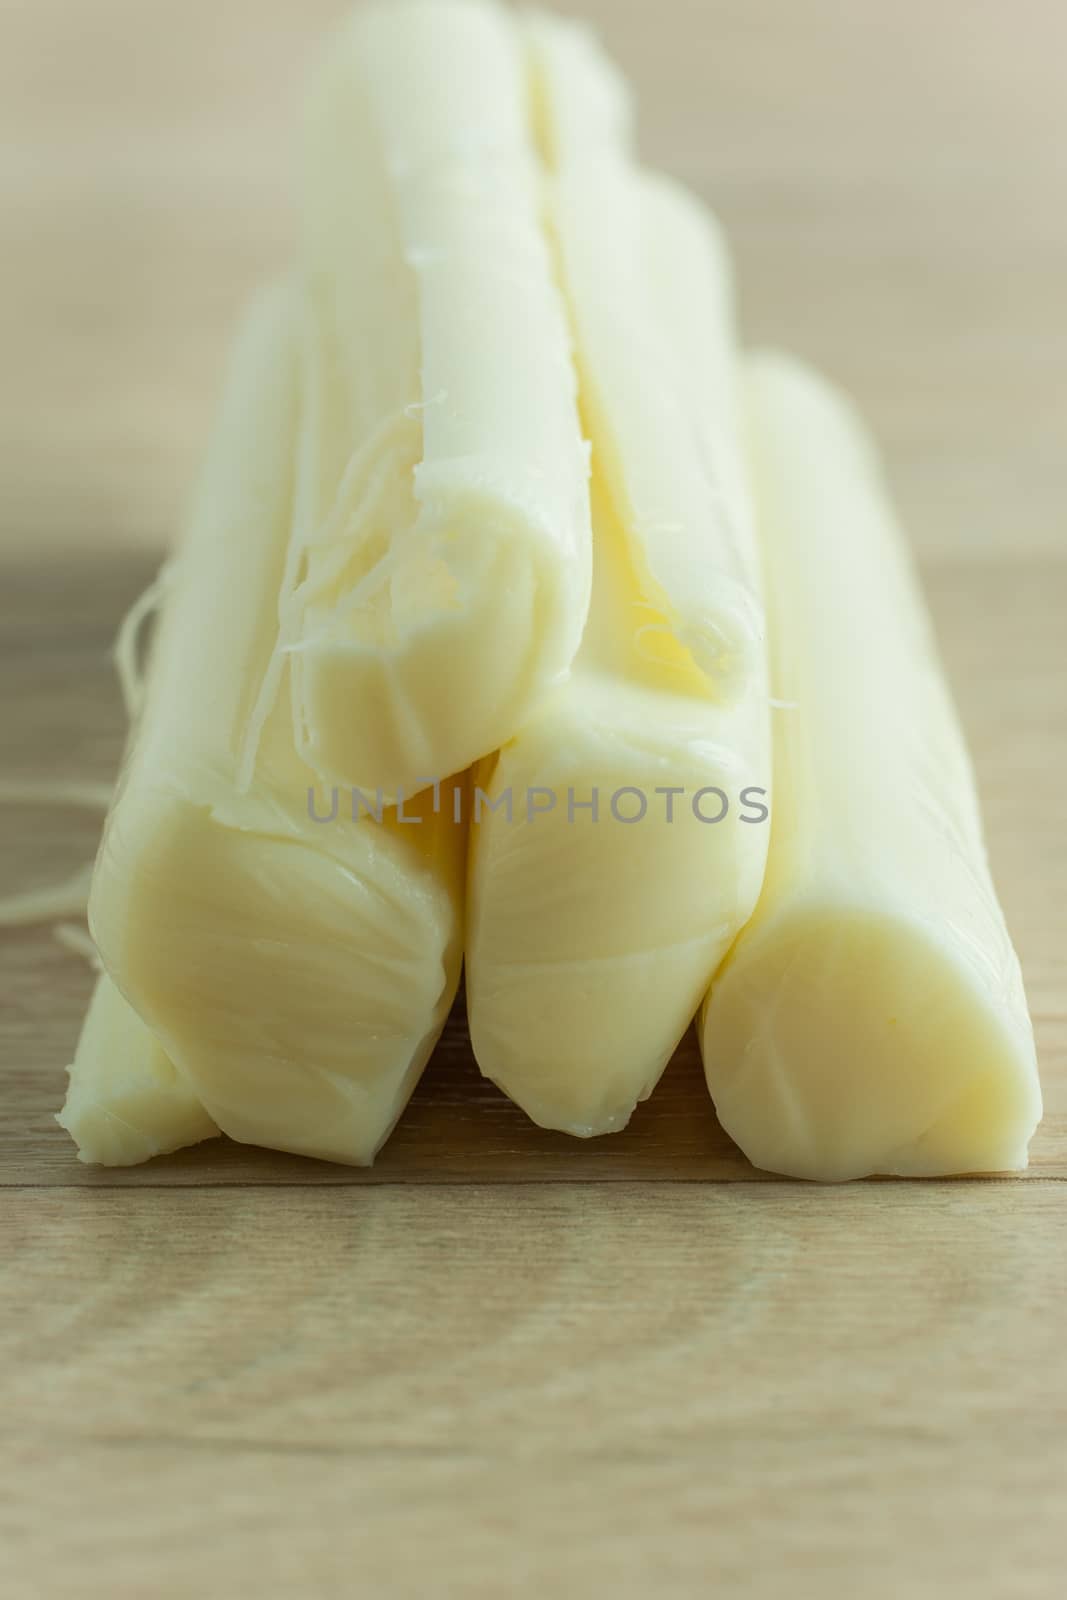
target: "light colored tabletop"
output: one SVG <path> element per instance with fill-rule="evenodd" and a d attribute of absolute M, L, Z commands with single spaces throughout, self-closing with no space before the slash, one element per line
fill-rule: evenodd
<path fill-rule="evenodd" d="M 322 1596 L 674 1595 L 1057 1598 L 1063 1594 L 1062 1509 L 1067 1488 L 1067 887 L 1067 450 L 1066 9 L 1052 0 L 590 0 L 593 15 L 640 91 L 643 150 L 712 200 L 734 238 L 747 338 L 782 343 L 821 363 L 854 392 L 876 428 L 915 545 L 979 774 L 994 870 L 1023 961 L 1049 1108 L 1026 1179 L 804 1187 L 754 1172 L 717 1127 L 690 1041 L 625 1135 L 584 1145 L 539 1132 L 477 1076 L 457 1016 L 398 1134 L 370 1176 L 216 1143 L 130 1173 L 86 1170 L 53 1120 L 91 976 L 46 930 L 0 934 L 0 1586 L 14 1600 Z M 124 732 L 107 653 L 114 626 L 174 532 L 208 427 L 229 330 L 245 295 L 284 262 L 293 237 L 293 154 L 301 78 L 338 6 L 319 0 L 190 0 L 171 8 L 117 0 L 11 0 L 0 15 L 0 347 L 5 351 L 0 440 L 0 769 L 5 776 L 112 778 Z M 96 816 L 26 807 L 4 812 L 0 892 L 58 875 L 92 853 Z"/>

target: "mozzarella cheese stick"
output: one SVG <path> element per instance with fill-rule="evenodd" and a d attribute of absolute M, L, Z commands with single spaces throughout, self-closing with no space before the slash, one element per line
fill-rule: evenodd
<path fill-rule="evenodd" d="M 591 575 L 587 448 L 580 433 L 568 330 L 542 221 L 541 172 L 531 126 L 521 34 L 509 12 L 487 0 L 408 0 L 361 10 L 338 38 L 311 101 L 307 176 L 306 272 L 316 337 L 313 490 L 302 510 L 283 603 L 282 649 L 292 664 L 292 705 L 299 752 L 323 777 L 397 797 L 466 767 L 504 742 L 570 666 L 587 615 Z"/>
<path fill-rule="evenodd" d="M 775 694 L 787 703 L 775 719 L 775 804 L 767 879 L 756 911 L 712 985 L 700 1031 L 708 1080 L 722 1124 L 757 1166 L 799 1177 L 837 1181 L 873 1174 L 921 1176 L 1021 1168 L 1042 1110 L 1033 1039 L 1018 965 L 987 868 L 973 777 L 915 576 L 888 502 L 869 437 L 847 402 L 818 377 L 781 356 L 755 357 L 749 375 L 755 475 L 768 580 Z"/>
<path fill-rule="evenodd" d="M 649 272 L 648 256 L 657 249 L 656 225 L 649 221 L 630 152 L 631 120 L 627 90 L 583 26 L 536 13 L 527 22 L 527 39 L 542 148 L 551 176 L 549 213 L 558 244 L 564 290 L 574 330 L 583 415 L 594 443 L 596 460 L 620 522 L 643 598 L 657 609 L 721 703 L 748 694 L 753 675 L 763 672 L 763 620 L 748 497 L 732 424 L 737 409 L 733 365 L 723 358 L 724 318 L 692 310 L 708 287 L 707 249 L 688 248 L 672 263 L 666 241 L 658 241 L 664 272 Z"/>
<path fill-rule="evenodd" d="M 90 924 L 108 974 L 148 1026 L 214 1124 L 235 1139 L 355 1164 L 369 1162 L 393 1125 L 438 1035 L 457 985 L 460 960 L 464 839 L 444 803 L 435 813 L 429 797 L 404 815 L 323 788 L 295 750 L 286 662 L 273 705 L 258 731 L 252 771 L 244 787 L 237 778 L 277 640 L 279 591 L 286 567 L 291 505 L 301 494 L 294 470 L 302 325 L 298 299 L 284 288 L 263 298 L 243 331 L 189 533 L 172 567 L 142 707 L 102 843 L 90 897 Z"/>
<path fill-rule="evenodd" d="M 219 1135 L 217 1127 L 144 1023 L 115 987 L 106 974 L 97 981 L 71 1066 L 65 1105 L 56 1120 L 72 1135 L 82 1162 L 107 1166 L 133 1165 Z"/>
<path fill-rule="evenodd" d="M 752 534 L 742 495 L 728 270 L 718 235 L 702 209 L 673 186 L 638 174 L 616 154 L 626 228 L 618 230 L 616 205 L 601 207 L 598 169 L 584 169 L 569 224 L 591 283 L 597 275 L 628 360 L 612 362 L 608 410 L 593 409 L 594 583 L 589 623 L 570 679 L 479 774 L 472 820 L 466 995 L 473 1048 L 481 1069 L 541 1124 L 586 1137 L 619 1129 L 652 1089 L 696 1009 L 708 979 L 757 900 L 767 846 L 768 717 L 765 661 L 754 643 L 730 662 L 731 685 L 693 652 L 688 624 L 651 574 L 667 572 L 678 548 L 687 554 L 691 593 L 745 593 L 738 611 L 759 637 L 759 603 L 749 578 L 706 584 L 746 549 L 736 573 L 753 573 Z M 567 62 L 573 70 L 575 120 L 582 104 L 612 106 L 612 84 L 576 34 Z M 621 444 L 640 453 L 649 499 L 637 508 L 618 470 Z M 652 410 L 677 422 L 644 439 L 650 389 L 660 396 Z M 700 417 L 714 408 L 720 446 L 713 455 Z M 569 300 L 573 288 L 564 251 L 563 289 Z M 583 312 L 572 299 L 580 342 Z"/>

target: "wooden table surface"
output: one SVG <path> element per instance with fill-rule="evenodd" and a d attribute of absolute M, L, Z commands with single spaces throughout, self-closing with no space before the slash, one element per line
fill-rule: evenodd
<path fill-rule="evenodd" d="M 1065 9 L 1053 0 L 659 0 L 591 0 L 585 5 L 640 89 L 645 151 L 712 199 L 735 239 L 747 337 L 784 343 L 823 364 L 857 394 L 883 442 L 976 757 L 995 872 L 1024 963 L 1049 1108 L 1027 1179 L 807 1187 L 756 1174 L 717 1128 L 690 1043 L 625 1135 L 584 1145 L 538 1132 L 477 1076 L 456 1018 L 397 1136 L 370 1176 L 217 1143 L 129 1173 L 86 1170 L 52 1120 L 91 977 L 44 929 L 0 934 L 0 1593 L 11 1598 L 632 1595 L 1057 1597 L 1065 1592 L 1060 1529 L 1067 1486 L 1067 847 L 1062 826 L 1067 720 L 1067 390 Z M 115 624 L 173 532 L 209 421 L 228 331 L 244 295 L 283 260 L 293 237 L 291 158 L 300 78 L 337 6 L 322 0 L 198 0 L 159 9 L 124 0 L 11 0 L 0 18 L 0 251 L 8 281 L 0 312 L 5 378 L 0 446 L 0 770 L 5 777 L 112 777 L 123 724 L 106 655 Z M 29 806 L 4 812 L 0 892 L 64 872 L 93 850 L 94 816 Z"/>

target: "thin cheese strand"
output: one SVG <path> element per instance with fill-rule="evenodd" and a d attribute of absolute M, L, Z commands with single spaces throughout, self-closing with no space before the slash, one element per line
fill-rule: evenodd
<path fill-rule="evenodd" d="M 92 863 L 86 863 L 60 881 L 0 897 L 0 928 L 27 927 L 64 917 L 85 914 L 92 872 Z M 73 807 L 105 812 L 111 800 L 111 787 L 90 780 L 64 779 L 21 779 L 0 778 L 0 805 Z"/>

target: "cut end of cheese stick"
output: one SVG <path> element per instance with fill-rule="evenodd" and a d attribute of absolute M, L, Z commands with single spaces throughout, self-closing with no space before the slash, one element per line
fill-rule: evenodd
<path fill-rule="evenodd" d="M 768 789 L 766 678 L 754 676 L 748 696 L 724 708 L 694 692 L 693 672 L 665 635 L 648 648 L 621 537 L 600 493 L 594 490 L 597 564 L 589 628 L 569 685 L 478 775 L 473 805 L 467 951 L 467 1007 L 473 1050 L 482 1070 L 540 1125 L 585 1138 L 620 1130 L 653 1089 L 698 1006 L 709 979 L 759 896 L 769 830 L 757 802 L 742 808 L 745 791 Z"/>
<path fill-rule="evenodd" d="M 348 839 L 333 852 L 305 834 L 271 838 L 254 826 L 238 827 L 185 800 L 167 806 L 155 798 L 143 825 L 120 810 L 109 828 L 90 911 L 100 948 L 224 1132 L 236 1140 L 356 1165 L 369 1164 L 395 1124 L 438 1038 L 457 986 L 460 956 L 457 906 L 462 860 L 420 859 L 421 837 L 441 828 L 428 806 L 408 805 L 409 826 L 339 815 L 318 827 Z"/>
<path fill-rule="evenodd" d="M 217 1136 L 219 1130 L 149 1030 L 106 975 L 101 977 L 95 987 L 69 1073 L 69 1085 L 65 1105 L 56 1120 L 74 1139 L 82 1162 L 107 1166 L 131 1166 Z"/>
<path fill-rule="evenodd" d="M 700 1032 L 709 1085 L 723 1126 L 757 1166 L 805 1179 L 842 1180 L 872 1175 L 926 1176 L 1021 1169 L 1042 1108 L 1033 1041 L 1018 964 L 989 875 L 969 760 L 932 640 L 923 602 L 865 430 L 846 401 L 818 377 L 782 356 L 754 357 L 748 372 L 754 468 L 767 572 L 773 644 L 773 693 L 785 703 L 775 722 L 775 810 L 766 882 L 757 908 L 712 986 Z"/>
<path fill-rule="evenodd" d="M 507 9 L 474 0 L 406 0 L 361 11 L 343 31 L 323 69 L 310 109 L 306 275 L 322 356 L 310 370 L 316 487 L 299 508 L 292 590 L 284 607 L 299 752 L 324 778 L 397 797 L 468 766 L 502 744 L 570 667 L 588 611 L 591 565 L 587 449 L 581 436 L 567 323 L 542 222 L 542 187 L 520 30 Z"/>
<path fill-rule="evenodd" d="M 90 924 L 105 966 L 218 1127 L 238 1140 L 354 1164 L 369 1162 L 397 1120 L 442 1026 L 459 978 L 465 841 L 446 804 L 411 806 L 409 824 L 384 809 L 378 818 L 354 810 L 349 796 L 325 792 L 294 749 L 287 671 L 257 737 L 252 782 L 243 790 L 236 780 L 279 633 L 277 598 L 286 566 L 297 425 L 300 320 L 295 296 L 284 288 L 259 302 L 244 328 L 191 527 L 173 564 L 135 737 L 105 831 L 90 898 Z"/>
<path fill-rule="evenodd" d="M 472 823 L 466 990 L 472 1042 L 481 1069 L 542 1125 L 585 1137 L 620 1130 L 657 1081 L 699 1003 L 711 974 L 755 903 L 762 877 L 769 830 L 740 805 L 745 788 L 766 790 L 769 761 L 766 672 L 761 651 L 752 650 L 724 700 L 679 637 L 676 611 L 665 614 L 634 548 L 656 563 L 661 549 L 678 541 L 691 563 L 694 588 L 733 559 L 733 536 L 722 524 L 718 483 L 708 474 L 698 426 L 663 430 L 654 469 L 663 507 L 683 481 L 689 498 L 671 501 L 665 525 L 639 519 L 614 474 L 616 438 L 637 449 L 645 420 L 644 390 L 660 385 L 667 406 L 693 420 L 704 403 L 715 406 L 733 493 L 742 483 L 727 267 L 713 226 L 694 200 L 624 164 L 626 230 L 619 235 L 598 209 L 594 170 L 585 199 L 587 237 L 573 241 L 614 290 L 619 326 L 640 322 L 643 343 L 615 373 L 610 419 L 594 411 L 594 583 L 590 618 L 571 677 L 480 775 L 488 800 Z M 615 282 L 613 262 L 632 250 L 624 282 Z M 589 69 L 583 35 L 578 35 L 574 69 Z M 743 505 L 735 537 L 753 540 Z M 751 547 L 738 571 L 754 571 Z M 760 611 L 752 589 L 747 591 L 753 617 Z M 694 518 L 678 530 L 672 517 Z M 563 292 L 573 292 L 565 265 Z"/>

